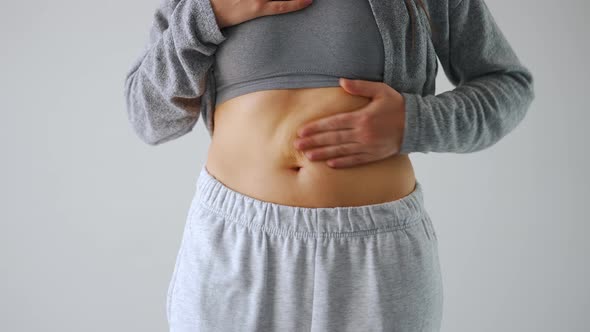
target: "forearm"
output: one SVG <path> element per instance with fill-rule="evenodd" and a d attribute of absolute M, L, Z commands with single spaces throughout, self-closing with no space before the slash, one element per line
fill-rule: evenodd
<path fill-rule="evenodd" d="M 172 1 L 164 0 L 156 12 L 154 23 L 146 49 L 136 61 L 126 75 L 124 91 L 129 120 L 138 136 L 145 142 L 153 145 L 162 143 L 181 136 L 190 131 L 199 118 L 200 99 L 206 88 L 206 84 L 217 46 L 226 39 L 216 22 L 209 0 L 190 0 Z"/>

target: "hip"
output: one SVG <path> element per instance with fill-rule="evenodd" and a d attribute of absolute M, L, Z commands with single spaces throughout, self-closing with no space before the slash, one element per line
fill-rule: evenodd
<path fill-rule="evenodd" d="M 206 164 L 208 171 L 226 186 L 234 190 L 259 200 L 285 205 L 307 207 L 320 207 L 353 206 L 373 204 L 396 200 L 406 196 L 414 190 L 416 179 L 411 162 L 407 155 L 391 157 L 383 160 L 349 168 L 332 168 L 323 161 L 300 160 L 295 164 L 289 164 L 270 155 L 265 156 L 243 147 L 235 150 L 210 148 Z M 250 155 L 242 159 L 243 155 Z"/>

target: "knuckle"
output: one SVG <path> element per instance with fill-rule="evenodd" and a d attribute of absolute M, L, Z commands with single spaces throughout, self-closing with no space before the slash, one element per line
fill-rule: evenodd
<path fill-rule="evenodd" d="M 261 14 L 265 14 L 265 6 L 267 2 L 262 0 L 255 0 L 257 1 L 253 1 L 250 3 L 252 12 L 253 12 L 260 15 Z"/>
<path fill-rule="evenodd" d="M 288 2 L 286 1 L 278 1 L 276 4 L 276 12 L 281 13 L 286 12 L 288 9 L 288 5 L 287 7 Z"/>
<path fill-rule="evenodd" d="M 350 113 L 343 113 L 338 116 L 337 119 L 341 124 L 350 123 L 354 121 L 354 114 Z"/>
<path fill-rule="evenodd" d="M 359 128 L 358 137 L 362 142 L 367 144 L 372 142 L 376 140 L 375 133 L 372 131 L 367 129 L 367 127 L 362 127 L 360 130 Z"/>
<path fill-rule="evenodd" d="M 367 112 L 360 114 L 357 118 L 357 122 L 363 127 L 367 127 L 369 124 L 371 119 Z"/>

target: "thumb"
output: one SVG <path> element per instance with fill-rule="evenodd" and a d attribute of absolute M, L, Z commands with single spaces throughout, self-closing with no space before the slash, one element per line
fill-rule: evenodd
<path fill-rule="evenodd" d="M 340 78 L 339 81 L 340 85 L 350 94 L 363 96 L 373 98 L 378 95 L 381 87 L 381 82 L 376 82 L 364 80 L 353 80 L 344 78 Z"/>

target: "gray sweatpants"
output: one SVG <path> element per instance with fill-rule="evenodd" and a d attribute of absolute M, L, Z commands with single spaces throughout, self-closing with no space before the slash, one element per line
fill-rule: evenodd
<path fill-rule="evenodd" d="M 255 199 L 228 188 L 202 167 L 196 182 L 196 192 L 191 205 L 168 291 L 166 308 L 170 332 L 281 331 L 331 331 L 338 332 L 392 331 L 399 332 L 439 331 L 442 319 L 443 291 L 436 236 L 431 220 L 424 207 L 422 186 L 418 181 L 412 193 L 400 199 L 383 203 L 348 207 L 311 208 L 282 205 Z"/>

